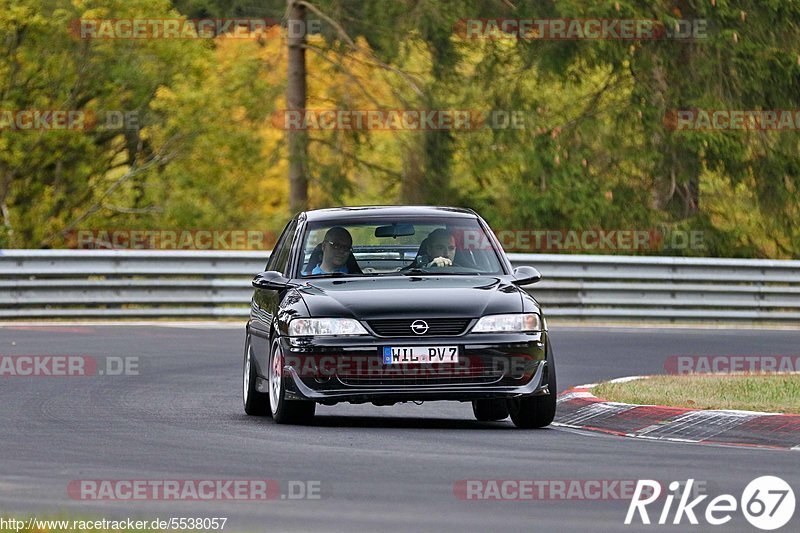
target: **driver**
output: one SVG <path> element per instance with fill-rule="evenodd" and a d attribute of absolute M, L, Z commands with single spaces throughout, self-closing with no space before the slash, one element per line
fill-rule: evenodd
<path fill-rule="evenodd" d="M 350 256 L 352 249 L 352 236 L 344 227 L 336 226 L 329 229 L 325 235 L 322 248 L 323 255 L 320 264 L 314 267 L 311 273 L 313 275 L 327 274 L 337 272 L 349 273 L 347 262 Z"/>
<path fill-rule="evenodd" d="M 427 238 L 427 244 L 425 254 L 432 260 L 425 266 L 430 267 L 435 267 L 452 266 L 456 253 L 456 241 L 454 235 L 444 228 L 439 228 L 430 233 Z"/>

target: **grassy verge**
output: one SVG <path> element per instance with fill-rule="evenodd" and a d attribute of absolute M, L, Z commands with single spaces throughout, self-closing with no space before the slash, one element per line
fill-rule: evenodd
<path fill-rule="evenodd" d="M 595 396 L 616 402 L 638 404 L 663 405 L 701 409 L 729 409 L 800 414 L 800 374 L 750 374 L 746 375 L 702 375 L 660 376 L 620 383 L 603 383 L 591 391 Z"/>

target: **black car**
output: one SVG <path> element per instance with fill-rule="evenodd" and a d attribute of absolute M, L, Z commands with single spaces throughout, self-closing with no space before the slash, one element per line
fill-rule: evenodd
<path fill-rule="evenodd" d="M 545 427 L 553 421 L 556 407 L 556 373 L 546 325 L 537 301 L 520 287 L 540 280 L 541 275 L 529 265 L 514 269 L 487 224 L 471 209 L 396 206 L 323 209 L 299 213 L 287 224 L 274 248 L 264 271 L 253 279 L 254 292 L 246 335 L 243 371 L 243 401 L 246 414 L 272 416 L 277 423 L 308 423 L 313 418 L 317 402 L 328 406 L 341 402 L 389 405 L 399 402 L 444 400 L 471 401 L 476 419 L 483 421 L 511 418 L 516 426 L 524 428 Z"/>

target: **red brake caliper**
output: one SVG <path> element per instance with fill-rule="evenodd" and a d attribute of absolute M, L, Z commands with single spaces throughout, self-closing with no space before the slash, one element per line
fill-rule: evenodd
<path fill-rule="evenodd" d="M 276 376 L 282 376 L 282 356 L 280 352 L 276 352 L 273 359 L 273 371 Z"/>

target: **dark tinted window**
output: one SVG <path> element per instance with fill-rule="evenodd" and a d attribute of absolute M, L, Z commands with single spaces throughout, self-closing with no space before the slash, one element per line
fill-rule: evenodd
<path fill-rule="evenodd" d="M 286 275 L 289 255 L 296 227 L 296 221 L 292 220 L 283 231 L 268 261 L 266 270 L 271 270 L 278 271 Z"/>

